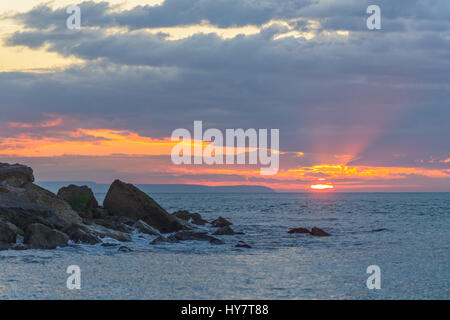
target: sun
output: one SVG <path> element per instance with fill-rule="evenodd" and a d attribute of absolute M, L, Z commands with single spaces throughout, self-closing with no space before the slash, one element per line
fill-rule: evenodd
<path fill-rule="evenodd" d="M 312 185 L 311 184 L 310 189 L 317 190 L 325 190 L 334 189 L 334 186 L 330 184 L 314 184 L 316 185 Z"/>

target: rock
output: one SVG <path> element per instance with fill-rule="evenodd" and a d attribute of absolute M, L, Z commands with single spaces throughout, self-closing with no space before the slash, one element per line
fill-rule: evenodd
<path fill-rule="evenodd" d="M 109 215 L 107 210 L 101 207 L 96 207 L 98 208 L 93 208 L 91 211 L 91 217 L 89 218 L 96 219 L 106 219 Z"/>
<path fill-rule="evenodd" d="M 161 236 L 161 235 L 158 230 L 148 225 L 148 224 L 141 220 L 138 220 L 134 225 L 134 226 L 139 232 L 151 235 L 158 236 L 158 237 Z"/>
<path fill-rule="evenodd" d="M 117 219 L 112 218 L 108 218 L 106 219 L 96 219 L 92 221 L 95 224 L 103 226 L 107 228 L 125 233 L 129 233 L 133 231 L 133 227 L 123 223 Z"/>
<path fill-rule="evenodd" d="M 54 249 L 57 247 L 65 247 L 68 245 L 69 237 L 65 234 L 57 230 L 53 230 L 46 226 L 38 223 L 34 223 L 29 226 L 25 232 L 24 243 L 29 245 L 30 248 L 35 249 Z"/>
<path fill-rule="evenodd" d="M 110 215 L 117 216 L 124 216 L 132 219 L 135 221 L 142 220 L 151 226 L 163 233 L 175 232 L 186 228 L 175 217 L 171 215 L 154 201 L 152 198 L 131 184 L 127 184 L 117 179 L 110 187 L 104 202 L 104 206 L 108 211 Z"/>
<path fill-rule="evenodd" d="M 244 242 L 240 241 L 235 245 L 235 247 L 240 248 L 252 248 L 252 247 Z"/>
<path fill-rule="evenodd" d="M 310 234 L 310 231 L 308 229 L 304 228 L 296 228 L 289 230 L 288 233 L 291 234 Z"/>
<path fill-rule="evenodd" d="M 0 220 L 0 242 L 12 244 L 10 243 L 16 243 L 17 235 L 21 233 L 23 234 L 23 230 L 22 232 L 18 227 L 13 224 L 9 222 Z"/>
<path fill-rule="evenodd" d="M 35 223 L 39 223 L 47 226 L 51 228 L 62 229 L 68 226 L 67 222 L 58 217 L 51 209 L 42 207 L 30 202 L 28 199 L 15 194 L 7 193 L 0 193 L 0 218 L 3 218 L 3 221 L 8 221 L 22 230 L 26 230 L 29 225 Z"/>
<path fill-rule="evenodd" d="M 10 250 L 9 249 L 11 248 L 11 244 L 7 243 L 0 242 L 0 251 Z"/>
<path fill-rule="evenodd" d="M 52 209 L 56 216 L 65 221 L 66 225 L 75 224 L 81 224 L 82 220 L 80 216 L 75 212 L 67 202 L 59 198 L 53 193 L 34 184 L 29 183 L 24 185 L 25 193 L 22 195 L 28 198 L 31 202 L 40 206 Z"/>
<path fill-rule="evenodd" d="M 315 227 L 311 230 L 310 234 L 314 236 L 331 236 L 330 234 L 319 228 Z"/>
<path fill-rule="evenodd" d="M 77 243 L 96 244 L 101 242 L 101 241 L 97 235 L 96 235 L 87 228 L 85 226 L 79 225 L 71 225 L 71 226 L 65 229 L 64 231 L 69 237 L 73 242 Z"/>
<path fill-rule="evenodd" d="M 20 251 L 27 250 L 30 248 L 27 245 L 19 243 L 15 243 L 17 244 L 13 244 L 10 248 L 12 250 Z"/>
<path fill-rule="evenodd" d="M 91 189 L 87 186 L 77 186 L 72 184 L 66 187 L 60 189 L 57 194 L 58 197 L 66 201 L 70 205 L 72 209 L 78 212 L 88 213 L 92 213 L 93 210 L 99 206 L 97 201 L 95 198 L 94 194 Z"/>
<path fill-rule="evenodd" d="M 120 244 L 112 243 L 102 243 L 101 246 L 104 247 L 114 247 L 119 245 Z"/>
<path fill-rule="evenodd" d="M 121 252 L 130 252 L 134 251 L 130 248 L 126 246 L 123 246 L 119 247 L 118 251 Z"/>
<path fill-rule="evenodd" d="M 114 239 L 121 242 L 131 242 L 131 237 L 129 234 L 115 230 L 110 229 L 106 227 L 92 223 L 94 224 L 88 225 L 84 225 L 85 229 L 92 233 L 101 238 L 105 238 L 106 237 Z"/>
<path fill-rule="evenodd" d="M 152 245 L 164 243 L 177 243 L 180 242 L 176 239 L 172 238 L 170 239 L 163 236 L 160 236 L 149 243 Z"/>
<path fill-rule="evenodd" d="M 388 231 L 388 229 L 384 228 L 380 228 L 378 229 L 374 229 L 370 231 L 372 232 L 377 232 Z"/>
<path fill-rule="evenodd" d="M 33 170 L 29 167 L 23 165 L 17 164 L 13 164 L 13 165 L 5 163 L 0 163 L 0 182 L 5 182 L 10 185 L 16 187 L 21 187 L 27 183 L 34 182 Z"/>
<path fill-rule="evenodd" d="M 212 222 L 211 221 L 211 226 L 220 228 L 225 227 L 232 225 L 232 223 L 225 219 L 226 218 L 220 217 L 218 218 Z"/>
<path fill-rule="evenodd" d="M 215 232 L 214 231 L 213 235 L 232 235 L 243 234 L 245 233 L 239 232 L 235 232 L 230 226 L 226 226 L 219 229 Z"/>
<path fill-rule="evenodd" d="M 175 216 L 178 218 L 189 222 L 196 225 L 204 225 L 209 221 L 204 220 L 199 213 L 190 213 L 189 211 L 183 210 L 180 210 L 171 214 Z"/>
<path fill-rule="evenodd" d="M 180 231 L 175 234 L 168 237 L 168 239 L 182 241 L 194 240 L 201 241 L 208 241 L 215 244 L 223 244 L 223 241 L 220 240 L 209 235 L 205 232 Z"/>

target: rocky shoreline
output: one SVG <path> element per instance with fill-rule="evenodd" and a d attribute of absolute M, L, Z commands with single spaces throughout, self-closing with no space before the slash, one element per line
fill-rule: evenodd
<path fill-rule="evenodd" d="M 210 222 L 206 220 L 198 213 L 193 213 L 183 210 L 170 214 L 149 196 L 133 185 L 117 180 L 111 184 L 102 206 L 99 205 L 91 189 L 86 186 L 69 185 L 60 189 L 56 195 L 34 183 L 33 170 L 25 165 L 0 163 L 0 250 L 54 249 L 58 247 L 65 247 L 72 243 L 80 243 L 93 245 L 102 243 L 102 246 L 116 245 L 107 243 L 104 239 L 110 238 L 125 244 L 132 241 L 131 233 L 137 232 L 157 237 L 148 244 L 175 243 L 188 240 L 205 241 L 219 246 L 225 242 L 214 236 L 242 235 L 243 233 L 233 231 L 231 222 L 222 217 Z M 317 236 L 329 236 L 329 234 L 318 228 L 311 230 L 299 228 L 289 231 L 289 233 L 307 233 Z M 234 246 L 238 248 L 252 248 L 246 242 L 238 241 Z M 215 231 L 209 232 L 199 227 L 210 225 Z M 132 250 L 123 245 L 119 247 L 119 251 L 127 252 Z"/>
<path fill-rule="evenodd" d="M 135 231 L 157 237 L 149 244 L 172 243 L 190 240 L 205 241 L 219 245 L 225 242 L 197 227 L 209 224 L 216 228 L 215 235 L 225 235 L 242 234 L 233 231 L 230 226 L 232 223 L 221 217 L 210 223 L 202 218 L 200 214 L 181 211 L 170 214 L 150 197 L 133 185 L 117 180 L 112 183 L 102 206 L 99 205 L 91 189 L 86 186 L 70 185 L 62 188 L 55 194 L 34 184 L 33 170 L 25 165 L 0 163 L 0 250 L 52 249 L 68 246 L 70 242 L 77 243 L 110 245 L 102 240 L 106 238 L 111 238 L 123 243 L 132 242 L 131 233 Z M 119 251 L 127 251 L 127 246 L 120 246 Z"/>

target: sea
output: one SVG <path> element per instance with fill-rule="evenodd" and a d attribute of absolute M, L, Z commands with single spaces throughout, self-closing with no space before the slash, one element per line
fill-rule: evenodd
<path fill-rule="evenodd" d="M 152 193 L 151 197 L 169 211 L 186 210 L 199 213 L 209 221 L 221 216 L 231 221 L 233 229 L 246 234 L 220 237 L 226 244 L 217 245 L 199 241 L 190 241 L 174 244 L 149 245 L 155 237 L 134 233 L 132 243 L 120 244 L 128 246 L 133 252 L 120 252 L 117 246 L 112 247 L 72 244 L 68 247 L 52 250 L 0 251 L 0 299 L 359 299 L 450 299 L 450 193 L 229 193 Z M 306 234 L 289 234 L 288 230 L 300 227 L 308 228 L 319 227 L 332 235 L 328 237 L 316 237 Z M 80 289 L 71 289 L 67 284 L 70 275 L 67 271 L 69 266 L 78 266 L 80 270 Z M 249 244 L 252 248 L 235 248 L 239 240 Z M 373 285 L 373 275 L 380 281 L 376 289 Z M 98 192 L 97 197 L 101 202 L 106 194 Z M 206 225 L 205 230 L 213 230 Z"/>

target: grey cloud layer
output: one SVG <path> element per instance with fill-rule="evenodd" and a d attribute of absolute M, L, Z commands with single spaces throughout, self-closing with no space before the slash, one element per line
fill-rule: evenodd
<path fill-rule="evenodd" d="M 83 16 L 89 24 L 126 26 L 137 28 L 199 23 L 204 18 L 219 26 L 261 24 L 275 18 L 319 18 L 325 29 L 360 30 L 347 37 L 327 36 L 321 32 L 312 40 L 289 38 L 274 40 L 274 36 L 285 31 L 282 26 L 274 25 L 255 35 L 223 39 L 214 34 L 198 34 L 178 41 L 170 41 L 163 35 L 155 35 L 138 31 L 109 34 L 102 29 L 86 29 L 74 32 L 55 25 L 64 25 L 67 13 L 42 6 L 18 17 L 26 26 L 36 28 L 13 34 L 7 41 L 8 45 L 36 48 L 48 44 L 48 50 L 85 59 L 87 64 L 48 74 L 0 73 L 1 108 L 4 121 L 30 120 L 41 116 L 42 112 L 73 115 L 88 126 L 96 126 L 91 119 L 100 118 L 114 128 L 136 130 L 148 136 L 168 136 L 173 129 L 181 127 L 191 128 L 193 120 L 203 120 L 207 126 L 221 128 L 282 128 L 281 143 L 283 150 L 316 151 L 317 145 L 331 153 L 345 153 L 352 143 L 362 137 L 370 144 L 364 147 L 358 163 L 364 163 L 369 158 L 384 164 L 417 164 L 415 160 L 432 156 L 450 157 L 449 127 L 450 40 L 449 23 L 450 7 L 447 1 L 409 1 L 381 1 L 384 31 L 372 32 L 365 30 L 366 1 L 311 2 L 303 1 L 204 1 L 168 1 L 157 7 L 143 6 L 119 13 L 111 12 L 108 3 L 83 2 Z M 405 153 L 401 158 L 386 158 L 386 154 Z"/>

